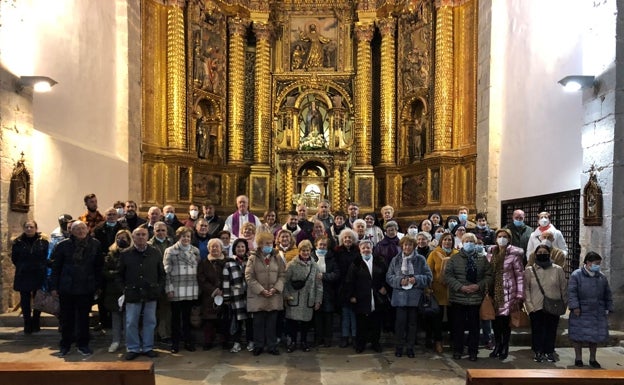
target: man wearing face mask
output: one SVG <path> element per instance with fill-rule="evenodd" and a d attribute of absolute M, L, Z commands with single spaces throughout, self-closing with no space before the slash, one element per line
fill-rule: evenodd
<path fill-rule="evenodd" d="M 100 242 L 102 255 L 108 252 L 109 248 L 115 241 L 117 232 L 125 227 L 117 220 L 119 216 L 116 209 L 111 207 L 104 212 L 106 220 L 102 223 L 95 227 L 93 232 L 96 239 Z"/>
<path fill-rule="evenodd" d="M 473 231 L 477 237 L 482 243 L 483 245 L 487 246 L 495 244 L 494 236 L 494 232 L 488 225 L 487 221 L 487 217 L 485 213 L 477 213 L 476 218 L 477 222 L 476 227 Z"/>
<path fill-rule="evenodd" d="M 538 245 L 542 243 L 542 234 L 547 231 L 553 235 L 552 247 L 555 247 L 562 250 L 567 257 L 568 249 L 565 240 L 562 234 L 550 221 L 550 214 L 546 211 L 538 213 L 538 219 L 539 227 L 532 232 L 528 242 L 525 255 L 530 256 L 535 250 Z"/>
<path fill-rule="evenodd" d="M 195 227 L 195 223 L 199 216 L 199 209 L 197 205 L 193 204 L 192 204 L 190 205 L 189 206 L 189 217 L 185 220 L 184 225 L 185 226 L 194 229 Z"/>
<path fill-rule="evenodd" d="M 445 228 L 448 232 L 452 232 L 455 227 L 459 224 L 459 217 L 454 215 L 451 215 L 447 217 L 445 223 Z"/>
<path fill-rule="evenodd" d="M 172 205 L 168 205 L 163 208 L 164 218 L 164 222 L 174 230 L 174 233 L 178 228 L 183 226 L 184 225 L 180 222 L 175 214 L 175 209 Z"/>
<path fill-rule="evenodd" d="M 534 229 L 524 223 L 525 215 L 524 211 L 518 209 L 514 211 L 512 216 L 513 222 L 508 224 L 503 228 L 510 230 L 512 235 L 511 244 L 514 246 L 522 248 L 524 251 L 523 260 L 525 265 L 528 257 L 527 249 L 527 245 L 531 236 Z"/>
<path fill-rule="evenodd" d="M 157 336 L 159 341 L 166 344 L 171 343 L 171 305 L 168 296 L 163 290 L 157 301 L 157 308 L 156 312 L 157 318 Z M 158 250 L 162 258 L 166 249 L 174 245 L 175 241 L 167 234 L 167 225 L 163 222 L 155 222 L 154 229 L 154 236 L 147 243 Z"/>
<path fill-rule="evenodd" d="M 550 258 L 553 263 L 563 268 L 565 267 L 566 259 L 566 254 L 560 249 L 553 246 L 552 245 L 554 238 L 553 234 L 549 231 L 545 231 L 540 237 L 541 241 L 540 245 L 544 245 L 548 247 L 550 251 Z M 532 266 L 535 262 L 537 248 L 536 251 L 532 253 L 528 256 L 528 261 L 527 266 Z"/>
<path fill-rule="evenodd" d="M 463 225 L 466 227 L 467 231 L 472 232 L 476 227 L 475 223 L 469 220 L 468 219 L 469 210 L 466 206 L 462 206 L 458 209 L 458 213 L 459 223 L 457 223 Z"/>

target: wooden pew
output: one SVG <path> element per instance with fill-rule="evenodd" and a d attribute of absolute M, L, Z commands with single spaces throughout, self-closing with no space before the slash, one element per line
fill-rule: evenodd
<path fill-rule="evenodd" d="M 39 384 L 48 385 L 155 385 L 153 362 L 61 362 L 0 362 L 0 384 L 7 385 L 35 385 Z"/>
<path fill-rule="evenodd" d="M 624 370 L 573 369 L 471 369 L 467 369 L 466 380 L 466 385 L 578 385 L 624 385 Z"/>

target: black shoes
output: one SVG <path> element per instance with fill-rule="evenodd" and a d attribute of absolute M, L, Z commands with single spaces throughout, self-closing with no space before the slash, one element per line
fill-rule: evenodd
<path fill-rule="evenodd" d="M 172 345 L 171 350 L 170 348 L 171 353 L 175 354 L 179 352 L 179 346 L 177 345 Z"/>
<path fill-rule="evenodd" d="M 454 358 L 452 359 L 458 360 L 462 358 L 462 354 L 460 353 L 454 353 L 452 357 Z"/>
<path fill-rule="evenodd" d="M 378 343 L 373 343 L 372 346 L 373 351 L 377 352 L 375 353 L 380 353 L 382 352 L 382 348 L 380 344 Z"/>
<path fill-rule="evenodd" d="M 64 357 L 68 355 L 70 351 L 70 349 L 68 348 L 61 348 L 58 354 L 59 357 Z"/>
<path fill-rule="evenodd" d="M 130 361 L 135 359 L 140 356 L 140 353 L 136 352 L 134 352 L 130 351 L 126 353 L 124 357 L 126 359 L 124 360 Z"/>
<path fill-rule="evenodd" d="M 395 356 L 398 357 L 402 357 L 403 355 L 403 348 L 401 347 L 396 347 L 395 352 Z"/>
<path fill-rule="evenodd" d="M 255 347 L 252 352 L 254 356 L 258 356 L 263 352 L 263 348 L 259 347 Z"/>
<path fill-rule="evenodd" d="M 156 358 L 158 355 L 158 353 L 153 350 L 149 350 L 149 351 L 143 353 L 143 355 L 144 355 L 150 358 Z"/>
<path fill-rule="evenodd" d="M 575 360 L 574 366 L 575 365 L 577 367 L 583 367 L 584 365 L 582 360 Z"/>
<path fill-rule="evenodd" d="M 545 355 L 545 359 L 549 362 L 557 362 L 557 360 L 553 353 L 548 353 Z"/>
<path fill-rule="evenodd" d="M 470 354 L 469 357 L 469 361 L 473 361 L 471 362 L 477 361 L 477 355 L 473 353 L 474 354 Z"/>
<path fill-rule="evenodd" d="M 301 350 L 304 352 L 310 352 L 311 349 L 310 348 L 308 344 L 304 342 L 305 343 L 301 343 Z"/>
<path fill-rule="evenodd" d="M 194 345 L 195 344 L 190 343 L 186 343 L 184 346 L 186 351 L 192 352 L 196 351 L 196 349 Z"/>
<path fill-rule="evenodd" d="M 340 341 L 339 347 L 341 348 L 345 348 L 349 346 L 349 344 L 348 337 L 342 337 Z"/>
<path fill-rule="evenodd" d="M 407 349 L 407 354 L 408 358 L 413 358 L 415 357 L 414 350 L 412 349 Z"/>
<path fill-rule="evenodd" d="M 601 366 L 598 362 L 594 360 L 590 360 L 589 363 L 589 365 L 593 368 L 601 368 Z"/>
<path fill-rule="evenodd" d="M 544 357 L 543 356 L 541 353 L 535 353 L 533 360 L 534 362 L 538 362 L 539 363 L 543 362 Z"/>
<path fill-rule="evenodd" d="M 296 345 L 293 343 L 292 343 L 287 346 L 287 353 L 291 353 L 296 350 Z"/>
<path fill-rule="evenodd" d="M 268 353 L 275 356 L 279 356 L 280 354 L 279 350 L 276 348 L 269 350 Z"/>

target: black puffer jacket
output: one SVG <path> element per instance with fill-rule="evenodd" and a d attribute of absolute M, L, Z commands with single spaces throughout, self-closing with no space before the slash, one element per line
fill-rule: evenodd
<path fill-rule="evenodd" d="M 15 274 L 13 288 L 17 291 L 32 291 L 42 288 L 45 279 L 48 248 L 48 240 L 43 237 L 40 233 L 36 233 L 30 240 L 24 233 L 13 241 L 11 256 L 12 261 L 15 266 Z"/>
<path fill-rule="evenodd" d="M 60 242 L 55 248 L 51 257 L 53 263 L 51 281 L 51 290 L 56 290 L 63 294 L 81 295 L 92 294 L 102 286 L 103 257 L 101 250 L 99 241 L 89 236 L 81 242 L 72 235 L 67 239 Z"/>

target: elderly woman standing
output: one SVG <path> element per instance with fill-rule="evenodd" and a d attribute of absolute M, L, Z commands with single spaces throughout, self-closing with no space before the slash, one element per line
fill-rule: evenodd
<path fill-rule="evenodd" d="M 496 245 L 491 247 L 487 257 L 492 267 L 493 281 L 493 297 L 496 316 L 493 325 L 495 344 L 495 348 L 490 354 L 491 359 L 497 357 L 501 360 L 506 359 L 508 355 L 511 330 L 509 323 L 511 310 L 522 305 L 524 297 L 524 280 L 523 249 L 511 245 L 511 232 L 507 229 L 499 229 L 495 234 Z"/>
<path fill-rule="evenodd" d="M 551 249 L 546 245 L 539 245 L 534 253 L 535 263 L 527 267 L 524 273 L 524 282 L 525 304 L 531 320 L 532 348 L 535 354 L 534 361 L 539 363 L 545 360 L 555 362 L 554 350 L 558 324 L 560 316 L 547 313 L 543 309 L 544 296 L 555 299 L 560 298 L 567 302 L 567 290 L 568 284 L 563 269 L 551 260 Z"/>
<path fill-rule="evenodd" d="M 296 349 L 297 334 L 300 334 L 300 349 L 305 352 L 311 351 L 307 341 L 307 335 L 314 312 L 320 309 L 323 297 L 323 284 L 320 278 L 321 274 L 319 267 L 312 258 L 312 246 L 311 242 L 307 240 L 302 240 L 298 246 L 298 256 L 291 260 L 286 267 L 286 271 L 284 291 L 284 296 L 286 303 L 285 317 L 288 324 L 287 329 L 291 335 L 291 342 L 286 349 L 290 353 Z"/>
<path fill-rule="evenodd" d="M 191 244 L 192 234 L 192 229 L 182 226 L 176 232 L 177 242 L 172 246 L 166 249 L 163 258 L 164 268 L 166 275 L 166 284 L 165 289 L 171 302 L 172 326 L 172 340 L 171 353 L 178 353 L 180 341 L 184 340 L 185 349 L 194 352 L 195 348 L 192 340 L 190 319 L 192 303 L 198 299 L 199 289 L 197 277 L 200 258 L 200 250 Z"/>
<path fill-rule="evenodd" d="M 358 236 L 354 230 L 346 229 L 340 233 L 339 238 L 340 246 L 336 249 L 334 254 L 340 276 L 337 282 L 338 290 L 338 305 L 341 306 L 341 338 L 339 346 L 342 348 L 349 346 L 349 339 L 356 337 L 356 318 L 352 306 L 346 293 L 346 288 L 345 284 L 348 270 L 355 259 L 359 257 L 359 250 L 357 246 Z M 362 222 L 364 220 L 359 219 L 353 223 Z"/>
<path fill-rule="evenodd" d="M 454 236 L 450 233 L 443 233 L 440 239 L 440 245 L 435 248 L 429 255 L 427 259 L 427 263 L 432 272 L 433 276 L 431 287 L 434 295 L 440 307 L 440 312 L 427 324 L 427 335 L 432 337 L 434 342 L 434 348 L 437 353 L 442 353 L 443 347 L 442 329 L 444 312 L 448 310 L 449 298 L 448 287 L 444 278 L 445 268 L 448 261 L 451 257 L 459 252 L 454 247 Z"/>
<path fill-rule="evenodd" d="M 46 275 L 46 267 L 48 251 L 48 240 L 37 231 L 38 229 L 37 223 L 33 220 L 29 220 L 22 225 L 23 233 L 13 240 L 11 255 L 11 260 L 15 266 L 14 289 L 20 293 L 20 303 L 23 313 L 24 333 L 29 334 L 40 331 L 40 317 L 41 311 L 37 310 L 31 310 L 31 299 L 38 289 L 42 289 Z"/>
<path fill-rule="evenodd" d="M 490 264 L 484 256 L 476 251 L 476 235 L 467 232 L 462 239 L 463 247 L 459 252 L 451 257 L 446 266 L 444 276 L 449 289 L 449 300 L 453 313 L 452 317 L 453 359 L 461 359 L 464 345 L 464 330 L 469 330 L 468 344 L 469 361 L 477 361 L 480 319 L 479 312 L 480 306 L 486 292 L 491 285 L 492 279 L 492 273 Z"/>
<path fill-rule="evenodd" d="M 600 270 L 602 257 L 595 252 L 591 251 L 586 254 L 582 266 L 571 274 L 568 289 L 569 299 L 568 306 L 571 311 L 569 318 L 569 335 L 575 350 L 575 366 L 583 367 L 582 354 L 582 343 L 588 343 L 590 352 L 589 365 L 594 368 L 601 368 L 596 359 L 597 343 L 605 342 L 608 338 L 608 314 L 614 310 L 611 290 L 607 278 Z"/>
<path fill-rule="evenodd" d="M 273 247 L 273 235 L 265 232 L 259 232 L 256 236 L 257 249 L 250 255 L 245 271 L 245 276 L 247 283 L 247 311 L 253 314 L 254 356 L 260 355 L 267 346 L 269 354 L 276 355 L 281 354 L 277 348 L 277 337 L 276 332 L 278 311 L 283 309 L 283 296 L 285 272 L 285 265 L 278 253 Z"/>
<path fill-rule="evenodd" d="M 362 353 L 367 342 L 371 343 L 373 350 L 379 353 L 382 349 L 380 344 L 381 322 L 381 315 L 386 306 L 383 302 L 387 292 L 385 282 L 387 267 L 382 257 L 372 257 L 373 242 L 370 240 L 361 240 L 358 245 L 361 256 L 355 258 L 348 270 L 345 285 L 347 297 L 352 305 L 356 318 L 356 336 L 355 349 L 356 353 Z"/>
<path fill-rule="evenodd" d="M 401 239 L 400 244 L 402 251 L 393 258 L 389 265 L 385 280 L 392 289 L 391 304 L 396 310 L 395 329 L 396 346 L 395 357 L 402 357 L 405 345 L 407 349 L 406 353 L 409 358 L 414 358 L 414 345 L 416 341 L 418 306 L 424 289 L 428 288 L 432 280 L 432 274 L 424 256 L 415 252 L 417 240 L 410 236 L 406 236 Z"/>
<path fill-rule="evenodd" d="M 202 260 L 199 264 L 197 272 L 197 279 L 199 284 L 203 324 L 204 339 L 203 350 L 209 350 L 213 346 L 217 332 L 221 334 L 222 341 L 226 345 L 227 335 L 223 327 L 228 324 L 228 318 L 218 320 L 218 314 L 219 310 L 230 310 L 228 309 L 219 309 L 219 304 L 215 303 L 215 297 L 223 295 L 223 273 L 226 261 L 223 252 L 223 245 L 221 240 L 217 238 L 213 238 L 208 241 L 208 254 L 206 259 Z M 230 312 L 224 311 L 223 314 L 226 315 Z"/>
<path fill-rule="evenodd" d="M 223 271 L 223 291 L 224 303 L 229 305 L 232 311 L 232 316 L 236 318 L 236 327 L 234 331 L 230 330 L 231 335 L 233 342 L 233 346 L 229 352 L 237 353 L 242 349 L 241 344 L 241 337 L 244 323 L 247 342 L 247 351 L 253 351 L 253 330 L 252 319 L 247 313 L 247 302 L 246 298 L 247 286 L 244 276 L 249 251 L 246 240 L 239 238 L 233 242 L 232 249 L 234 254 L 226 261 Z"/>

